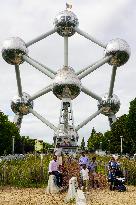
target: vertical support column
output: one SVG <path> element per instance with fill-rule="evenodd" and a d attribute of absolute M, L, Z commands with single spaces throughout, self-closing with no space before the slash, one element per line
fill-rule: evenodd
<path fill-rule="evenodd" d="M 72 103 L 70 101 L 70 107 L 72 120 L 72 125 L 75 130 L 74 122 L 74 118 L 72 106 Z"/>
<path fill-rule="evenodd" d="M 115 121 L 116 123 L 116 115 L 114 114 L 112 114 L 108 116 L 109 123 L 110 129 L 112 125 Z"/>
<path fill-rule="evenodd" d="M 18 92 L 19 97 L 22 97 L 22 90 L 21 79 L 20 75 L 19 66 L 17 65 L 15 65 L 16 78 L 17 82 Z"/>
<path fill-rule="evenodd" d="M 64 66 L 68 66 L 68 37 L 64 37 Z"/>
<path fill-rule="evenodd" d="M 19 114 L 16 114 L 13 121 L 15 123 L 19 130 L 20 132 L 22 120 L 23 119 L 23 115 Z"/>
<path fill-rule="evenodd" d="M 118 67 L 114 66 L 112 72 L 110 84 L 109 92 L 108 96 L 109 98 L 112 97 L 114 85 L 115 79 L 117 68 Z"/>
<path fill-rule="evenodd" d="M 63 102 L 63 107 L 64 111 L 63 115 L 64 123 L 64 129 L 67 134 L 68 132 L 68 112 L 69 102 Z"/>

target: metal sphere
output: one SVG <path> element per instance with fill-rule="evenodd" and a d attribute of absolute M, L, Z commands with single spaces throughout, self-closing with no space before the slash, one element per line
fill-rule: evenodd
<path fill-rule="evenodd" d="M 115 114 L 119 111 L 120 105 L 120 101 L 118 97 L 116 96 L 118 95 L 113 94 L 112 97 L 108 98 L 108 94 L 106 93 L 102 99 L 102 100 L 98 102 L 98 109 L 104 108 L 102 112 L 102 114 L 106 115 L 107 116 L 114 114 Z"/>
<path fill-rule="evenodd" d="M 126 41 L 118 38 L 113 40 L 112 40 L 108 43 L 105 51 L 105 55 L 107 56 L 112 55 L 112 57 L 109 62 L 110 65 L 116 66 L 118 67 L 124 64 L 128 61 L 129 58 L 131 53 L 130 48 Z"/>
<path fill-rule="evenodd" d="M 29 108 L 33 108 L 33 101 L 28 100 L 30 99 L 30 95 L 28 95 L 28 94 L 24 92 L 22 98 L 18 96 L 14 97 L 12 101 L 11 102 L 11 107 L 12 111 L 16 114 L 27 115 L 29 112 Z"/>
<path fill-rule="evenodd" d="M 71 11 L 65 10 L 61 12 L 55 17 L 54 24 L 56 29 L 57 27 L 57 30 L 58 34 L 64 37 L 64 36 L 68 36 L 69 37 L 73 35 L 74 35 L 75 31 L 74 28 L 78 26 L 79 24 L 77 16 Z"/>
<path fill-rule="evenodd" d="M 3 42 L 2 47 L 2 56 L 5 61 L 10 64 L 14 65 L 18 65 L 22 63 L 23 62 L 22 55 L 27 54 L 28 52 L 28 50 L 26 46 L 24 41 L 18 37 L 12 37 L 7 39 Z"/>
<path fill-rule="evenodd" d="M 79 94 L 81 89 L 81 83 L 77 76 L 72 68 L 65 66 L 65 67 L 59 70 L 58 71 L 54 79 L 53 84 L 53 92 L 56 97 L 60 99 L 64 98 L 68 98 L 72 99 L 76 98 Z"/>

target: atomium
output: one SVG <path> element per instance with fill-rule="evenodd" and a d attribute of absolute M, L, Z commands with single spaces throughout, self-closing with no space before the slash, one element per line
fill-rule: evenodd
<path fill-rule="evenodd" d="M 116 96 L 118 95 L 113 94 L 112 97 L 108 97 L 108 93 L 106 93 L 102 99 L 102 100 L 98 102 L 98 107 L 99 109 L 103 108 L 102 113 L 103 114 L 107 116 L 115 114 L 119 111 L 120 107 L 120 101 L 118 97 Z"/>
<path fill-rule="evenodd" d="M 120 102 L 117 96 L 113 94 L 115 78 L 116 77 L 117 67 L 121 66 L 127 62 L 130 56 L 130 48 L 128 44 L 123 40 L 118 38 L 110 41 L 108 44 L 100 41 L 96 39 L 89 34 L 81 30 L 78 26 L 79 24 L 78 19 L 74 13 L 67 9 L 72 8 L 68 6 L 66 10 L 59 13 L 54 20 L 54 24 L 55 28 L 52 29 L 46 33 L 39 36 L 26 43 L 22 39 L 14 37 L 8 39 L 3 42 L 2 50 L 2 54 L 3 58 L 6 62 L 10 64 L 15 65 L 15 69 L 17 82 L 18 92 L 18 96 L 12 100 L 11 105 L 12 110 L 15 114 L 14 122 L 18 127 L 20 129 L 23 117 L 23 115 L 32 114 L 52 129 L 54 133 L 54 142 L 56 147 L 77 147 L 78 138 L 78 130 L 80 129 L 100 114 L 102 114 L 108 117 L 110 125 L 116 121 L 116 114 L 119 110 L 120 106 Z M 28 56 L 28 47 L 34 44 L 55 33 L 56 32 L 64 38 L 64 58 L 63 67 L 56 71 L 40 63 Z M 68 38 L 75 34 L 75 32 L 85 38 L 91 41 L 104 49 L 104 57 L 96 62 L 78 71 L 76 71 L 70 67 L 69 62 L 68 55 L 69 57 L 68 48 Z M 20 70 L 19 65 L 24 61 L 28 63 L 40 71 L 44 74 L 51 78 L 51 83 L 46 87 L 30 96 L 22 91 L 22 87 L 20 74 Z M 106 63 L 112 66 L 112 71 L 109 89 L 108 93 L 102 97 L 93 92 L 84 86 L 81 80 L 95 70 Z M 33 100 L 34 100 L 50 92 L 52 92 L 57 98 L 61 100 L 61 106 L 60 111 L 59 122 L 58 127 L 54 125 L 45 118 L 36 112 L 33 108 Z M 72 105 L 72 100 L 76 98 L 80 93 L 82 92 L 97 100 L 98 104 L 98 110 L 78 125 L 76 127 L 74 121 Z"/>
<path fill-rule="evenodd" d="M 5 61 L 10 64 L 14 65 L 18 65 L 22 63 L 23 63 L 22 55 L 27 54 L 28 52 L 28 50 L 25 44 L 25 43 L 21 38 L 17 37 L 11 37 L 13 38 L 9 38 L 3 42 L 2 49 L 2 56 Z"/>
<path fill-rule="evenodd" d="M 16 114 L 27 115 L 29 113 L 29 109 L 32 108 L 33 108 L 33 101 L 30 101 L 30 95 L 24 92 L 23 93 L 22 97 L 15 96 L 11 102 L 11 107 L 12 111 Z"/>
<path fill-rule="evenodd" d="M 72 12 L 67 10 L 63 10 L 65 11 L 60 12 L 56 17 L 54 21 L 55 28 L 57 29 L 58 34 L 64 37 L 64 36 L 68 36 L 69 37 L 73 35 L 74 35 L 75 31 L 74 28 L 76 28 L 79 24 L 77 16 Z"/>
<path fill-rule="evenodd" d="M 77 97 L 80 93 L 81 87 L 81 83 L 77 76 L 72 68 L 66 66 L 59 70 L 58 71 L 53 82 L 53 92 L 56 97 L 60 99 L 64 98 L 68 98 L 73 99 Z"/>
<path fill-rule="evenodd" d="M 112 57 L 109 62 L 110 65 L 114 65 L 118 67 L 121 66 L 127 62 L 130 56 L 130 48 L 126 41 L 118 38 L 118 39 L 111 40 L 107 45 L 106 49 L 105 50 L 105 55 L 112 55 Z"/>

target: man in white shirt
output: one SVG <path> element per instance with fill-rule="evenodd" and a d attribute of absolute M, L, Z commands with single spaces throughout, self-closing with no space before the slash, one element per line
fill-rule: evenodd
<path fill-rule="evenodd" d="M 62 187 L 62 175 L 59 171 L 59 165 L 57 160 L 57 156 L 55 154 L 53 157 L 53 160 L 50 161 L 49 166 L 49 171 L 48 171 L 51 176 L 51 174 L 55 175 L 56 179 L 56 184 L 58 187 Z"/>

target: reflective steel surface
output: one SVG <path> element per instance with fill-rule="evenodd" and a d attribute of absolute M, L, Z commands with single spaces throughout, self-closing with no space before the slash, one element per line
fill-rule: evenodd
<path fill-rule="evenodd" d="M 17 96 L 13 98 L 13 100 L 11 102 L 11 107 L 12 111 L 16 114 L 27 115 L 29 112 L 29 108 L 33 108 L 33 101 L 28 100 L 30 99 L 30 95 L 26 94 L 28 93 L 23 93 L 23 94 L 22 98 Z"/>
<path fill-rule="evenodd" d="M 18 65 L 22 63 L 23 61 L 22 56 L 23 54 L 27 54 L 28 52 L 28 50 L 26 46 L 24 41 L 18 37 L 11 37 L 13 38 L 9 38 L 3 42 L 2 47 L 2 56 L 5 61 L 10 64 L 14 65 Z"/>
<path fill-rule="evenodd" d="M 81 88 L 81 83 L 77 76 L 72 68 L 68 67 L 61 68 L 63 69 L 58 70 L 57 74 L 53 81 L 53 92 L 56 97 L 60 99 L 65 98 L 69 98 L 73 99 L 77 97 L 79 95 Z"/>
<path fill-rule="evenodd" d="M 68 37 L 72 36 L 75 32 L 74 28 L 78 26 L 79 24 L 77 17 L 72 11 L 65 10 L 61 12 L 55 17 L 54 24 L 57 29 L 58 34 L 64 37 L 64 36 L 68 36 Z"/>
<path fill-rule="evenodd" d="M 106 57 L 108 55 L 112 55 L 114 56 L 110 59 L 109 63 L 110 65 L 114 65 L 118 67 L 124 64 L 128 61 L 129 58 L 131 53 L 130 48 L 126 41 L 118 38 L 118 39 L 111 40 L 107 45 L 105 52 Z"/>
<path fill-rule="evenodd" d="M 108 94 L 106 93 L 100 102 L 98 102 L 98 109 L 103 108 L 105 109 L 102 111 L 102 115 L 103 114 L 107 116 L 114 114 L 115 114 L 119 111 L 120 107 L 120 101 L 118 97 L 116 96 L 118 95 L 112 94 L 114 95 L 110 98 L 108 98 Z"/>

